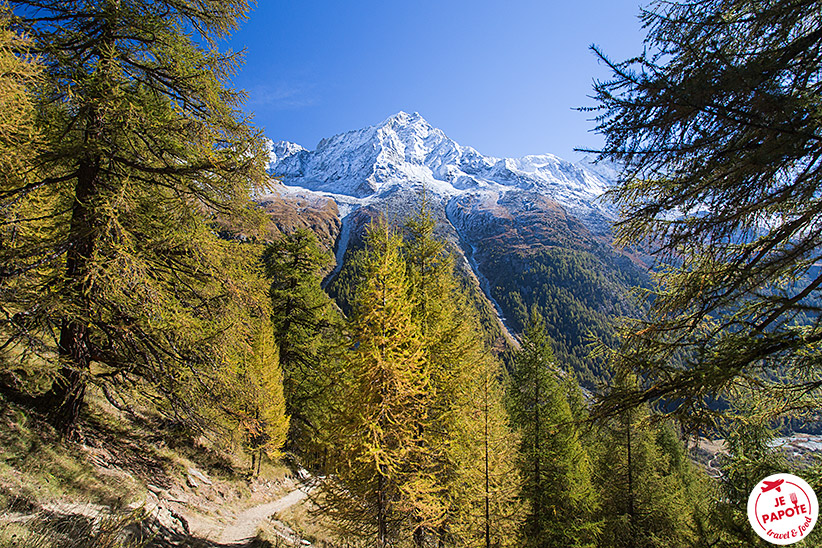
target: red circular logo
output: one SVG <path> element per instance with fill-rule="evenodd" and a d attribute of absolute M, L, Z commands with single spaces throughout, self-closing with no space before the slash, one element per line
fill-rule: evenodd
<path fill-rule="evenodd" d="M 774 544 L 783 545 L 791 544 L 804 539 L 813 528 L 818 516 L 818 502 L 813 490 L 802 478 L 789 474 L 775 474 L 759 482 L 749 496 L 748 507 L 748 515 L 751 525 L 760 537 Z"/>

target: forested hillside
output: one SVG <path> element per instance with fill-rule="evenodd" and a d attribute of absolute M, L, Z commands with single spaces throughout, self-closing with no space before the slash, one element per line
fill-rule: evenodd
<path fill-rule="evenodd" d="M 243 95 L 229 85 L 240 58 L 218 46 L 253 11 L 245 0 L 17 0 L 0 6 L 0 259 L 0 545 L 25 547 L 250 546 L 403 547 L 738 547 L 767 545 L 747 523 L 747 497 L 769 473 L 792 470 L 820 488 L 815 457 L 784 450 L 772 440 L 777 430 L 815 417 L 819 401 L 819 190 L 820 12 L 814 2 L 722 1 L 658 5 L 644 15 L 649 32 L 646 55 L 612 66 L 614 80 L 596 84 L 599 128 L 609 141 L 601 156 L 626 167 L 607 195 L 621 211 L 600 202 L 601 178 L 550 155 L 497 160 L 456 144 L 417 115 L 398 114 L 381 125 L 323 140 L 315 155 L 297 146 L 272 147 L 241 111 Z M 269 177 L 273 152 L 294 176 L 316 163 L 327 174 L 310 193 Z"/>

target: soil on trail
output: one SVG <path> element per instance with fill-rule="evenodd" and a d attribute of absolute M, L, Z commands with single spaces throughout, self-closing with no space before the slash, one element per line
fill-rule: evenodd
<path fill-rule="evenodd" d="M 95 544 L 99 535 L 121 535 L 123 544 L 155 548 L 216 548 L 264 546 L 256 537 L 258 527 L 267 522 L 266 535 L 278 535 L 289 547 L 307 544 L 284 524 L 270 520 L 271 516 L 307 498 L 316 480 L 303 469 L 275 462 L 262 477 L 251 478 L 241 472 L 229 455 L 219 452 L 197 438 L 184 437 L 155 417 L 122 416 L 99 400 L 77 425 L 77 439 L 64 441 L 32 411 L 4 401 L 0 394 L 0 505 L 0 545 L 5 546 L 19 538 L 32 538 L 33 545 L 82 546 Z"/>
<path fill-rule="evenodd" d="M 258 525 L 274 514 L 287 508 L 299 502 L 308 496 L 311 487 L 303 486 L 277 500 L 250 508 L 239 514 L 234 523 L 223 530 L 217 541 L 222 546 L 241 546 L 247 544 L 256 534 Z"/>
<path fill-rule="evenodd" d="M 300 474 L 279 484 L 280 495 L 272 500 L 270 489 L 259 489 L 256 493 L 259 503 L 245 509 L 232 512 L 216 505 L 211 508 L 212 512 L 206 513 L 190 513 L 185 505 L 177 505 L 173 499 L 161 500 L 154 508 L 152 512 L 156 519 L 156 525 L 163 525 L 155 530 L 159 533 L 149 545 L 153 548 L 165 548 L 173 546 L 189 546 L 199 548 L 238 548 L 254 545 L 258 527 L 278 512 L 298 503 L 308 497 L 315 484 L 315 480 L 306 474 Z M 273 529 L 274 534 L 281 536 L 289 545 L 300 545 L 302 540 L 285 525 L 274 522 L 278 526 Z"/>

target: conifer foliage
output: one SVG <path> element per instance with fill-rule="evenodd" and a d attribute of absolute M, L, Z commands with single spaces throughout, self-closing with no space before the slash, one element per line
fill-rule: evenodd
<path fill-rule="evenodd" d="M 351 534 L 370 539 L 379 547 L 385 547 L 398 536 L 409 512 L 413 512 L 425 487 L 415 480 L 413 464 L 420 461 L 420 425 L 427 420 L 429 380 L 425 374 L 420 333 L 412 318 L 413 303 L 404 260 L 400 252 L 401 238 L 383 222 L 371 226 L 366 238 L 366 252 L 361 266 L 363 278 L 355 293 L 352 323 L 352 349 L 348 356 L 347 371 L 349 386 L 344 402 L 346 407 L 341 410 L 333 427 L 338 433 L 330 467 L 336 481 L 326 483 L 325 497 L 332 513 Z"/>
<path fill-rule="evenodd" d="M 531 320 L 522 340 L 522 347 L 516 356 L 511 381 L 510 396 L 513 421 L 521 436 L 520 456 L 523 481 L 522 494 L 528 505 L 523 532 L 525 545 L 539 548 L 553 546 L 593 546 L 598 532 L 598 525 L 593 517 L 597 506 L 597 497 L 593 487 L 589 457 L 579 438 L 565 388 L 558 378 L 559 370 L 555 362 L 543 320 L 536 310 L 532 310 Z"/>
<path fill-rule="evenodd" d="M 318 445 L 324 433 L 321 425 L 327 412 L 337 380 L 341 342 L 341 318 L 330 299 L 320 288 L 321 275 L 330 258 L 319 249 L 316 236 L 308 230 L 300 229 L 268 244 L 262 258 L 270 285 L 269 294 L 271 305 L 273 337 L 279 349 L 279 362 L 283 372 L 283 382 L 288 414 L 291 418 L 290 449 L 298 451 L 306 458 L 311 458 L 312 449 Z"/>
<path fill-rule="evenodd" d="M 446 252 L 445 243 L 434 235 L 435 223 L 424 192 L 419 210 L 405 225 L 405 254 L 414 302 L 414 317 L 421 333 L 425 368 L 430 384 L 428 418 L 422 431 L 423 461 L 418 464 L 419 474 L 431 488 L 419 505 L 414 534 L 417 546 L 427 541 L 450 542 L 467 546 L 506 546 L 515 541 L 522 508 L 517 499 L 519 475 L 516 466 L 516 439 L 511 430 L 503 403 L 499 365 L 481 339 L 481 326 L 457 283 L 452 256 Z"/>
<path fill-rule="evenodd" d="M 711 493 L 704 479 L 690 460 L 673 426 L 666 423 L 652 423 L 648 407 L 627 410 L 601 425 L 598 442 L 594 446 L 594 478 L 596 491 L 602 502 L 597 517 L 603 523 L 598 545 L 604 548 L 630 546 L 641 548 L 659 548 L 671 546 L 691 546 L 712 545 L 715 540 L 707 523 L 708 509 Z M 627 379 L 621 378 L 616 383 L 628 383 Z"/>
<path fill-rule="evenodd" d="M 456 279 L 452 259 L 434 233 L 434 223 L 424 199 L 421 209 L 405 226 L 403 239 L 383 222 L 373 223 L 358 263 L 352 315 L 348 327 L 351 344 L 336 382 L 345 386 L 329 404 L 335 409 L 327 426 L 328 476 L 320 501 L 344 527 L 343 534 L 372 542 L 402 546 L 515 546 L 522 517 L 516 456 L 517 444 L 503 402 L 499 365 L 481 340 L 481 328 Z"/>
<path fill-rule="evenodd" d="M 622 241 L 647 247 L 661 265 L 658 289 L 653 292 L 651 316 L 627 326 L 617 364 L 649 381 L 626 394 L 614 393 L 602 408 L 606 411 L 659 398 L 678 402 L 680 416 L 692 419 L 717 397 L 721 397 L 737 383 L 756 388 L 761 397 L 771 396 L 773 413 L 819 408 L 822 279 L 819 267 L 822 247 L 822 152 L 820 132 L 822 125 L 822 10 L 816 0 L 708 0 L 696 2 L 660 2 L 642 16 L 648 31 L 646 54 L 625 62 L 611 64 L 613 79 L 595 85 L 601 109 L 598 128 L 608 140 L 601 155 L 626 167 L 619 183 L 609 194 L 621 207 L 622 218 L 617 227 Z"/>
<path fill-rule="evenodd" d="M 280 456 L 280 450 L 285 443 L 290 420 L 286 412 L 286 401 L 283 388 L 283 376 L 270 319 L 264 316 L 256 319 L 257 329 L 252 333 L 253 337 L 235 350 L 235 355 L 228 360 L 230 367 L 228 376 L 233 382 L 224 384 L 224 392 L 220 394 L 224 409 L 232 416 L 240 434 L 239 444 L 251 455 L 251 473 L 259 474 L 264 455 L 272 461 Z"/>
<path fill-rule="evenodd" d="M 20 177 L 24 178 L 31 167 L 31 161 L 37 149 L 39 131 L 36 126 L 35 115 L 34 85 L 39 83 L 42 68 L 29 53 L 30 41 L 8 29 L 10 14 L 6 6 L 0 4 L 0 110 L 6 114 L 0 124 L 0 175 L 6 181 L 16 181 L 19 185 Z M 4 225 L 10 218 L 4 217 Z"/>
<path fill-rule="evenodd" d="M 226 86 L 228 76 L 236 65 L 236 56 L 217 52 L 214 41 L 234 28 L 250 7 L 245 0 L 184 1 L 82 0 L 67 2 L 25 0 L 9 2 L 14 14 L 12 28 L 31 38 L 31 51 L 41 58 L 44 82 L 38 88 L 38 123 L 44 145 L 32 160 L 26 181 L 4 180 L 0 192 L 0 206 L 14 221 L 0 243 L 4 267 L 0 281 L 0 348 L 19 357 L 10 383 L 18 388 L 43 361 L 60 361 L 49 389 L 39 399 L 59 427 L 67 430 L 76 419 L 88 382 L 117 386 L 126 378 L 144 378 L 179 411 L 195 407 L 185 394 L 199 386 L 207 396 L 227 356 L 224 350 L 245 339 L 251 321 L 233 321 L 261 306 L 253 268 L 249 278 L 234 270 L 237 243 L 218 241 L 209 223 L 231 217 L 237 225 L 252 227 L 249 188 L 263 180 L 262 142 L 238 112 L 240 95 Z"/>

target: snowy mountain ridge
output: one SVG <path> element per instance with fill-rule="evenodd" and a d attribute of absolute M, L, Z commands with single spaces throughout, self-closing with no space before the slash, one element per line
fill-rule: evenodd
<path fill-rule="evenodd" d="M 425 186 L 430 193 L 445 198 L 467 194 L 500 196 L 510 191 L 530 191 L 551 198 L 583 220 L 594 218 L 612 220 L 615 216 L 613 210 L 598 199 L 610 183 L 591 170 L 549 154 L 525 156 L 521 158 L 497 158 L 483 155 L 471 147 L 463 146 L 448 138 L 442 130 L 434 127 L 417 113 L 400 112 L 377 125 L 343 133 L 322 140 L 313 152 L 288 141 L 271 142 L 269 172 L 280 179 L 284 185 L 350 198 L 337 201 L 371 203 L 394 191 L 415 189 Z"/>
<path fill-rule="evenodd" d="M 619 174 L 611 166 L 575 164 L 547 154 L 508 158 L 487 157 L 471 147 L 460 145 L 416 113 L 400 112 L 379 124 L 325 138 L 312 151 L 289 141 L 271 142 L 269 173 L 280 180 L 271 195 L 258 198 L 282 233 L 305 227 L 313 229 L 336 258 L 336 266 L 326 277 L 322 286 L 345 305 L 351 280 L 345 271 L 350 251 L 361 248 L 368 225 L 377 217 L 401 224 L 420 204 L 418 191 L 425 187 L 438 236 L 450 243 L 466 282 L 475 286 L 478 304 L 484 300 L 487 317 L 514 347 L 515 334 L 524 328 L 530 304 L 544 305 L 559 355 L 583 370 L 589 378 L 597 378 L 600 365 L 582 356 L 588 332 L 612 336 L 601 319 L 610 315 L 631 315 L 626 287 L 643 283 L 643 266 L 634 263 L 640 260 L 612 246 L 611 224 L 617 217 L 617 209 L 600 198 Z"/>

